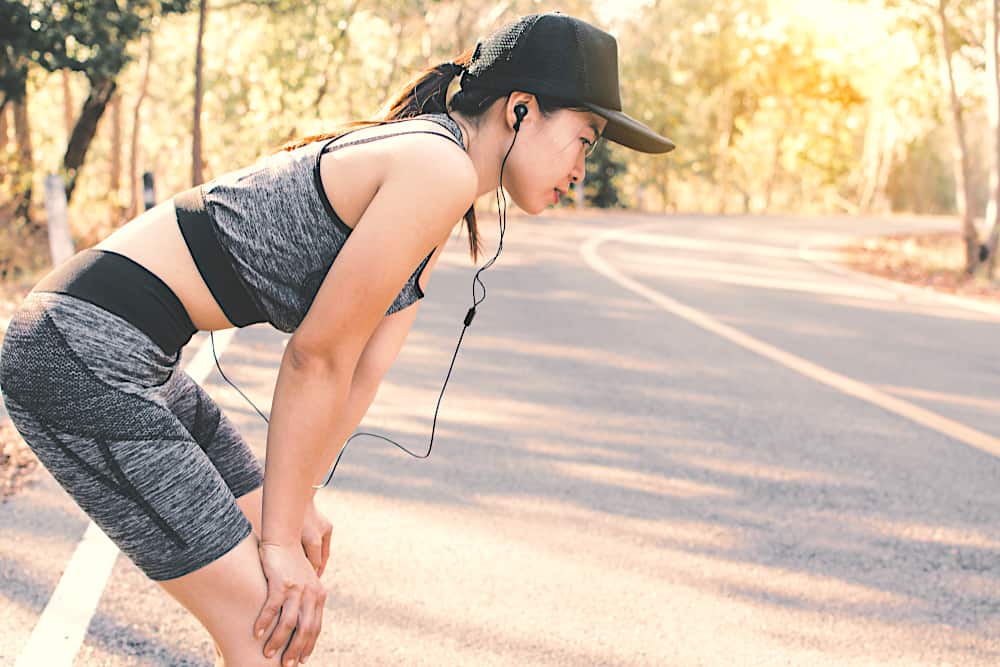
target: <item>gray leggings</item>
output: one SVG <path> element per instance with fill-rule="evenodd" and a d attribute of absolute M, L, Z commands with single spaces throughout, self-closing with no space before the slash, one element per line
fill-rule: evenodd
<path fill-rule="evenodd" d="M 64 293 L 31 292 L 10 322 L 0 355 L 0 388 L 13 423 L 37 457 L 89 517 L 114 541 L 121 551 L 152 580 L 166 580 L 185 575 L 221 557 L 251 533 L 251 525 L 234 500 L 263 484 L 263 469 L 247 445 L 210 396 L 179 367 L 180 350 L 169 355 L 129 321 L 91 303 Z"/>

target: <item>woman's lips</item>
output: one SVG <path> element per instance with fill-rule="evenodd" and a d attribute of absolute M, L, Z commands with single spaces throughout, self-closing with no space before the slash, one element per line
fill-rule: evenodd
<path fill-rule="evenodd" d="M 558 189 L 554 189 L 553 192 L 553 202 L 554 204 L 558 204 L 560 199 L 560 193 Z"/>

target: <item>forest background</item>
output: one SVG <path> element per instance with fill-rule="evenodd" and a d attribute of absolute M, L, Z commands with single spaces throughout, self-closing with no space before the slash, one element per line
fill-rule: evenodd
<path fill-rule="evenodd" d="M 652 212 L 847 214 L 921 213 L 954 215 L 965 243 L 967 271 L 994 273 L 998 182 L 996 0 L 567 0 L 563 2 L 386 0 L 78 0 L 74 1 L 0 0 L 0 280 L 31 276 L 47 263 L 45 175 L 61 174 L 68 194 L 70 230 L 77 249 L 92 245 L 142 211 L 142 173 L 152 173 L 158 200 L 259 159 L 290 139 L 322 132 L 343 121 L 370 117 L 416 71 L 450 59 L 492 30 L 522 14 L 558 10 L 590 21 L 617 36 L 624 110 L 675 141 L 679 148 L 665 157 L 639 154 L 605 142 L 589 162 L 585 193 L 588 206 L 629 208 Z"/>

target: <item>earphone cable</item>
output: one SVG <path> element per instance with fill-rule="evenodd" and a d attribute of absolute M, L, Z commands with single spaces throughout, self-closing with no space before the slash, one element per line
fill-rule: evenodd
<path fill-rule="evenodd" d="M 393 440 L 373 433 L 359 432 L 352 435 L 342 446 L 334 463 L 324 482 L 320 485 L 312 485 L 313 490 L 326 487 L 332 479 L 338 465 L 349 443 L 357 436 L 366 435 L 382 439 L 396 446 L 414 458 L 427 458 L 432 450 L 438 414 L 444 391 L 451 376 L 462 340 L 476 313 L 476 307 L 486 299 L 486 288 L 478 276 L 493 264 L 501 252 L 506 224 L 507 199 L 502 189 L 502 181 L 505 164 L 517 138 L 520 121 L 520 117 L 515 127 L 515 135 L 505 155 L 501 165 L 499 183 L 497 190 L 497 199 L 500 236 L 496 253 L 487 263 L 475 273 L 473 287 L 473 305 L 466 314 L 463 327 L 436 405 L 430 440 L 427 450 L 424 454 L 416 454 Z M 214 332 L 210 332 L 210 337 L 213 356 L 220 375 L 248 402 L 268 425 L 270 420 L 223 372 L 217 356 L 214 340 Z M 483 288 L 482 298 L 477 300 L 475 288 L 476 282 Z M 500 202 L 503 197 L 503 209 L 501 213 Z"/>

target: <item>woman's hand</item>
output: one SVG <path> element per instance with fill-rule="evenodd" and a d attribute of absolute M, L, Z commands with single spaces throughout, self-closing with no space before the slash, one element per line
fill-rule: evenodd
<path fill-rule="evenodd" d="M 301 543 L 306 556 L 317 572 L 317 576 L 321 577 L 325 569 L 329 556 L 332 531 L 332 525 L 328 519 L 320 513 L 313 503 L 310 503 L 304 517 Z"/>
<path fill-rule="evenodd" d="M 264 646 L 264 656 L 269 658 L 282 649 L 294 630 L 295 634 L 283 655 L 282 664 L 288 666 L 305 660 L 313 651 L 321 627 L 326 594 L 316 572 L 300 545 L 283 545 L 261 542 L 259 546 L 259 554 L 268 589 L 266 601 L 254 624 L 255 637 L 261 638 L 277 617 L 279 621 Z"/>

